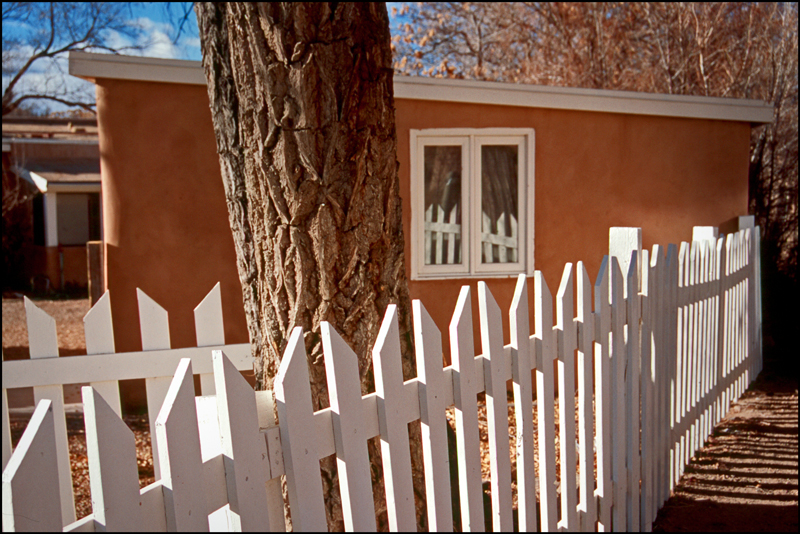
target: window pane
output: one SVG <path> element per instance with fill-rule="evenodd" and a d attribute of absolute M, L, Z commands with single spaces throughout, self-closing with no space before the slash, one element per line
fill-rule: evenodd
<path fill-rule="evenodd" d="M 461 227 L 462 213 L 461 198 L 462 150 L 460 146 L 424 146 L 424 185 L 425 189 L 424 234 L 424 261 L 425 265 L 450 264 L 462 264 L 462 231 Z"/>
<path fill-rule="evenodd" d="M 481 150 L 481 206 L 482 210 L 481 235 L 481 263 L 515 263 L 519 261 L 518 253 L 519 249 L 518 226 L 519 215 L 518 208 L 518 145 L 482 145 Z"/>

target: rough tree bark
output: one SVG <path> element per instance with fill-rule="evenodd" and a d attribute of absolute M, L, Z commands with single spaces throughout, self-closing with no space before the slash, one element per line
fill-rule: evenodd
<path fill-rule="evenodd" d="M 329 321 L 357 353 L 363 394 L 374 389 L 370 354 L 388 303 L 398 304 L 401 331 L 404 338 L 403 368 L 406 379 L 414 376 L 409 298 L 404 266 L 402 221 L 397 170 L 392 60 L 388 16 L 384 3 L 196 3 L 196 10 L 210 103 L 252 350 L 255 357 L 257 389 L 270 389 L 287 340 L 294 326 L 303 326 L 315 407 L 318 411 L 328 405 L 319 322 Z M 328 457 L 323 466 L 329 525 L 333 530 L 343 530 L 334 460 Z M 370 442 L 379 530 L 386 523 L 379 449 Z M 419 436 L 412 435 L 416 488 L 423 488 Z"/>

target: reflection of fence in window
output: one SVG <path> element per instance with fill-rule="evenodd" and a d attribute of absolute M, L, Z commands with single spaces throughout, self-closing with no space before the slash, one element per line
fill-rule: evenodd
<path fill-rule="evenodd" d="M 456 223 L 457 217 L 457 206 L 453 206 L 446 218 L 444 209 L 439 205 L 432 204 L 425 210 L 425 246 L 424 256 L 426 265 L 437 264 L 461 264 L 461 225 Z"/>
<path fill-rule="evenodd" d="M 481 235 L 482 255 L 482 263 L 518 263 L 518 224 L 516 219 L 513 214 L 509 214 L 508 226 L 506 223 L 506 213 L 502 213 L 496 222 L 496 232 L 492 228 L 492 222 L 490 218 L 486 213 L 482 213 L 482 231 Z"/>
<path fill-rule="evenodd" d="M 426 265 L 461 264 L 461 225 L 457 223 L 457 206 L 453 207 L 447 215 L 441 206 L 432 204 L 425 210 L 425 218 L 424 259 Z M 518 263 L 518 223 L 515 217 L 509 213 L 507 222 L 506 213 L 502 213 L 494 225 L 496 230 L 492 228 L 492 221 L 486 213 L 482 213 L 482 230 L 481 237 L 482 263 Z"/>

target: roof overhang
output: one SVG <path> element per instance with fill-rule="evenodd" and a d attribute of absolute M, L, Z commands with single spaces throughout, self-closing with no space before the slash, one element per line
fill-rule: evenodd
<path fill-rule="evenodd" d="M 760 124 L 773 122 L 773 106 L 760 100 L 642 93 L 635 92 L 526 85 L 480 81 L 401 76 L 394 75 L 394 98 L 570 110 L 735 121 Z M 104 78 L 180 84 L 205 85 L 205 77 L 200 61 L 175 60 L 77 52 L 69 52 L 69 74 L 92 81 Z"/>
<path fill-rule="evenodd" d="M 52 192 L 72 192 L 76 193 L 97 192 L 101 191 L 101 176 L 98 161 L 81 160 L 74 162 L 50 161 L 46 160 L 28 163 L 24 165 L 15 165 L 12 169 L 19 177 L 34 185 L 41 193 Z"/>

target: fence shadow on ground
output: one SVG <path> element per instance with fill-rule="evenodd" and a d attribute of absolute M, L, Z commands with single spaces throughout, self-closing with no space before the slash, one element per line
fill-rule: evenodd
<path fill-rule="evenodd" d="M 744 395 L 715 429 L 706 446 L 692 459 L 672 496 L 659 513 L 653 531 L 676 532 L 689 531 L 796 532 L 798 528 L 798 399 L 796 375 L 772 367 L 765 369 Z"/>

